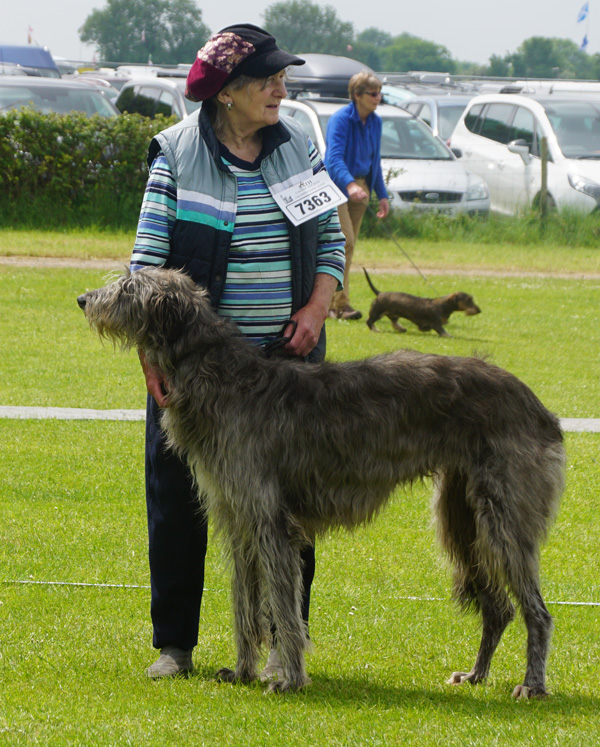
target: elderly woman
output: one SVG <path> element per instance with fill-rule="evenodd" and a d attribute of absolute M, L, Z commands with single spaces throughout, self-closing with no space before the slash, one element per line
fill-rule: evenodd
<path fill-rule="evenodd" d="M 279 121 L 279 104 L 286 95 L 285 72 L 288 65 L 301 65 L 305 61 L 279 49 L 272 35 L 250 24 L 225 27 L 201 48 L 188 76 L 186 96 L 203 103 L 200 111 L 158 134 L 149 145 L 150 170 L 131 261 L 131 269 L 150 266 L 182 268 L 209 291 L 216 312 L 233 320 L 251 344 L 263 344 L 283 334 L 291 339 L 283 346 L 284 353 L 311 361 L 323 361 L 325 350 L 324 323 L 334 291 L 343 280 L 344 242 L 336 210 L 327 210 L 299 225 L 286 218 L 277 200 L 282 189 L 293 187 L 325 168 L 313 144 L 293 120 Z M 161 656 L 147 671 L 149 677 L 172 676 L 192 670 L 192 651 L 197 643 L 207 537 L 206 518 L 199 512 L 190 474 L 185 466 L 165 445 L 159 422 L 159 407 L 168 406 L 165 384 L 140 355 L 148 389 L 146 440 L 146 479 L 153 641 Z M 314 546 L 303 549 L 304 582 L 303 617 L 308 622 L 311 583 L 314 573 Z M 262 679 L 281 673 L 275 636 Z"/>
<path fill-rule="evenodd" d="M 389 212 L 389 200 L 382 173 L 380 158 L 382 123 L 375 111 L 381 99 L 381 81 L 367 70 L 353 75 L 349 82 L 350 104 L 334 113 L 327 125 L 325 164 L 332 179 L 348 198 L 348 202 L 338 207 L 341 228 L 346 239 L 345 251 L 346 261 L 343 289 L 334 295 L 329 316 L 350 320 L 361 318 L 362 314 L 350 305 L 349 288 L 349 273 L 354 250 L 364 214 L 369 203 L 371 192 L 375 191 L 379 201 L 378 218 L 385 218 Z"/>

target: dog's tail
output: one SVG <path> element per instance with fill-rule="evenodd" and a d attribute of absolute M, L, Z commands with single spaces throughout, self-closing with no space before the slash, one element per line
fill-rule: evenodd
<path fill-rule="evenodd" d="M 375 295 L 379 295 L 380 291 L 376 289 L 371 280 L 369 275 L 367 271 L 363 265 L 363 270 L 365 274 L 368 283 L 371 289 L 374 293 Z"/>

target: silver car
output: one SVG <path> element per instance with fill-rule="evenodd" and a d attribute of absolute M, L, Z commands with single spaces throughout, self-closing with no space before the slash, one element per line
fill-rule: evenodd
<path fill-rule="evenodd" d="M 65 114 L 75 111 L 82 112 L 89 116 L 98 115 L 105 117 L 114 117 L 119 113 L 108 97 L 99 90 L 83 83 L 51 78 L 38 77 L 2 76 L 0 80 L 0 114 L 11 110 L 30 107 L 44 113 L 54 113 Z"/>
<path fill-rule="evenodd" d="M 453 215 L 460 213 L 488 213 L 490 205 L 489 191 L 483 179 L 467 171 L 443 142 L 432 134 L 430 128 L 419 119 L 398 107 L 381 104 L 376 110 L 382 121 L 382 140 L 381 145 L 382 167 L 392 209 L 401 210 L 409 209 Z M 348 104 L 348 100 L 320 99 L 285 100 L 280 105 L 281 116 L 291 116 L 299 122 L 323 156 L 325 152 L 325 134 L 328 121 L 335 111 Z"/>
<path fill-rule="evenodd" d="M 185 98 L 184 94 L 186 82 L 186 77 L 159 77 L 151 75 L 146 75 L 130 79 L 123 85 L 115 102 L 118 109 L 123 113 L 137 113 L 152 118 L 159 114 L 167 116 L 175 115 L 179 119 L 183 119 L 201 106 L 200 102 L 192 102 Z"/>

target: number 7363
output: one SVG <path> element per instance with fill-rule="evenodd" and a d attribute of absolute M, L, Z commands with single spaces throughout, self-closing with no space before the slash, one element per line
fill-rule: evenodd
<path fill-rule="evenodd" d="M 319 193 L 307 198 L 300 200 L 292 206 L 303 216 L 317 209 L 330 202 L 332 198 L 330 196 L 326 191 L 321 191 Z"/>

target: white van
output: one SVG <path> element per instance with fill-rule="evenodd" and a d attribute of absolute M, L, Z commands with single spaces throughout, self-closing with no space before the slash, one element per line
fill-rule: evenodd
<path fill-rule="evenodd" d="M 547 137 L 549 159 L 547 177 L 547 185 L 550 204 L 560 208 L 568 207 L 587 212 L 595 211 L 600 203 L 600 95 L 562 92 L 531 95 L 498 93 L 476 96 L 471 100 L 449 139 L 449 144 L 466 168 L 482 177 L 487 183 L 490 191 L 492 211 L 515 215 L 520 209 L 538 204 L 541 185 L 541 137 Z"/>

